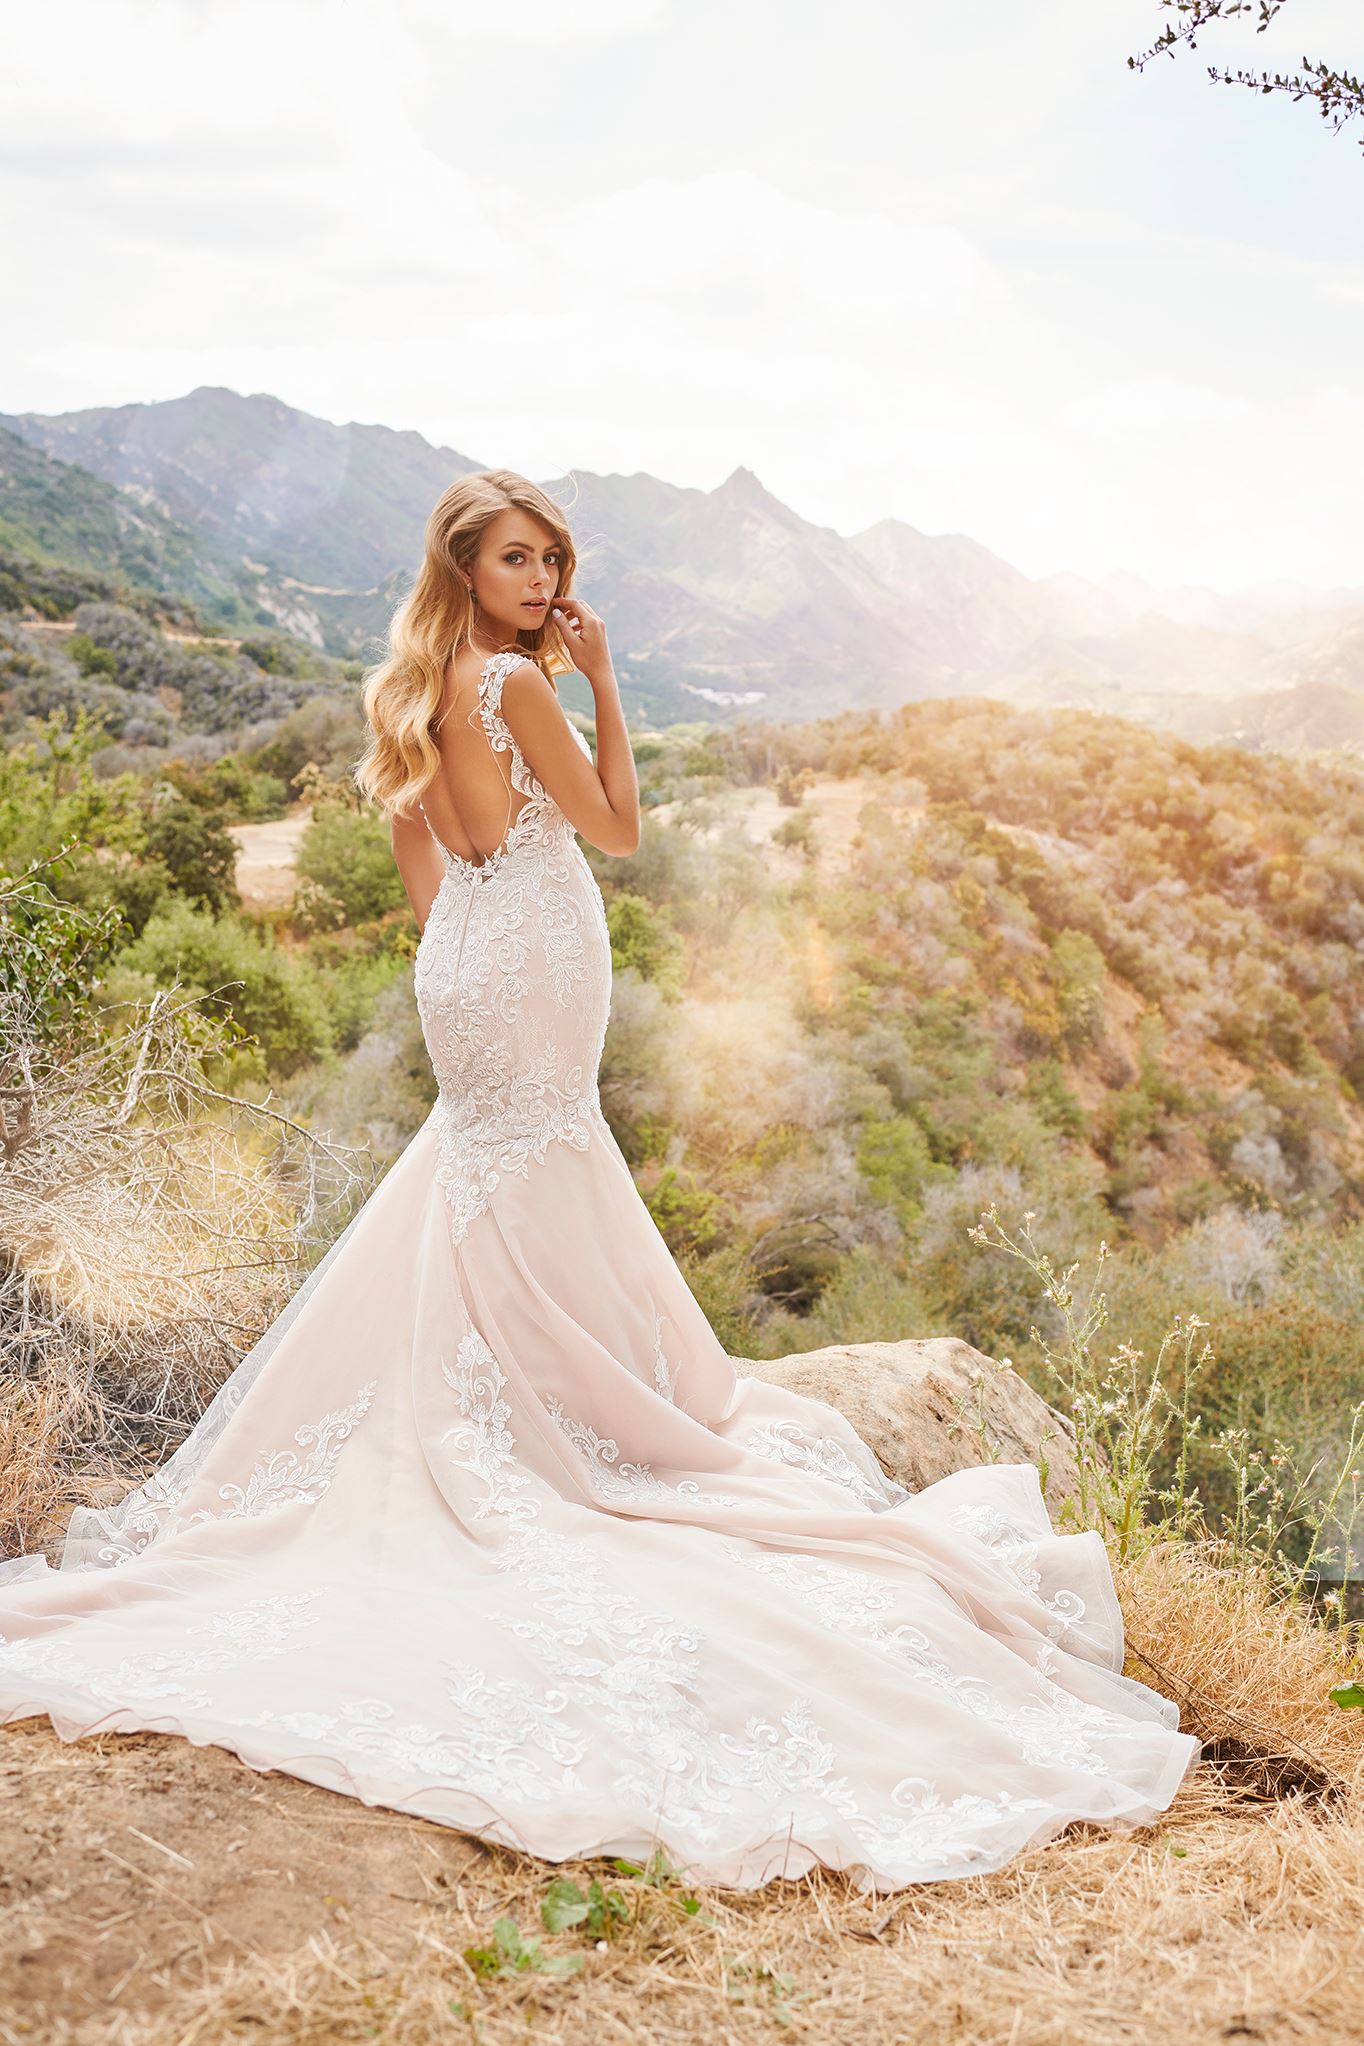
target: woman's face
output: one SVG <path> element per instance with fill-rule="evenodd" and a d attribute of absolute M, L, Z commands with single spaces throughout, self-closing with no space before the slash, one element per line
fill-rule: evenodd
<path fill-rule="evenodd" d="M 548 621 L 550 604 L 558 591 L 562 551 L 553 531 L 539 519 L 515 508 L 499 513 L 486 528 L 471 575 L 481 616 L 513 631 L 532 630 Z"/>

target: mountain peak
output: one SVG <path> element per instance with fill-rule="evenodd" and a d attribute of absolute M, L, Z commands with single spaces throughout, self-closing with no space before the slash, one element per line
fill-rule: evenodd
<path fill-rule="evenodd" d="M 721 491 L 729 494 L 757 499 L 764 499 L 769 495 L 755 473 L 747 467 L 740 465 L 728 476 L 720 487 Z"/>

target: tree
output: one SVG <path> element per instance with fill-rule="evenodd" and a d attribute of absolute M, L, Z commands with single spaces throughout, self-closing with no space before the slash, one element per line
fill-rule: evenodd
<path fill-rule="evenodd" d="M 147 828 L 146 847 L 149 858 L 160 861 L 172 877 L 176 891 L 217 911 L 241 905 L 235 878 L 235 868 L 238 849 L 219 812 L 170 792 L 154 806 Z"/>
<path fill-rule="evenodd" d="M 1300 71 L 1288 76 L 1278 73 L 1208 69 L 1213 82 L 1235 83 L 1263 94 L 1287 91 L 1296 100 L 1306 97 L 1312 99 L 1336 133 L 1353 117 L 1364 118 L 1364 80 L 1304 55 Z M 1179 18 L 1164 29 L 1151 48 L 1127 59 L 1129 69 L 1141 70 L 1153 56 L 1172 53 L 1181 43 L 1196 49 L 1198 34 L 1211 25 L 1241 15 L 1258 14 L 1255 33 L 1263 33 L 1288 0 L 1157 0 L 1161 10 L 1174 12 Z"/>

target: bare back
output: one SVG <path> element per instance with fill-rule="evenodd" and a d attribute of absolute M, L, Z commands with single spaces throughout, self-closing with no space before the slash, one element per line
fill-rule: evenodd
<path fill-rule="evenodd" d="M 512 754 L 494 750 L 480 711 L 480 676 L 486 663 L 466 645 L 446 663 L 444 699 L 432 727 L 432 737 L 441 756 L 441 768 L 423 793 L 422 802 L 430 827 L 447 848 L 472 865 L 480 865 L 500 848 L 520 811 L 532 798 L 512 787 Z"/>
<path fill-rule="evenodd" d="M 622 829 L 585 736 L 568 717 L 551 680 L 515 648 L 481 662 L 464 647 L 446 665 L 443 697 L 430 730 L 441 763 L 411 815 L 391 817 L 391 839 L 397 864 L 420 928 L 424 926 L 446 870 L 485 874 L 558 819 L 603 851 L 633 850 L 638 842 L 638 794 L 626 736 L 621 728 L 633 798 L 633 834 L 628 845 L 619 845 Z M 510 678 L 516 688 L 516 732 L 503 714 L 503 686 Z"/>

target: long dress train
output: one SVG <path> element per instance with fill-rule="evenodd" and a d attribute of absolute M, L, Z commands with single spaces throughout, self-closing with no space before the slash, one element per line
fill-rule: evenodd
<path fill-rule="evenodd" d="M 245 1761 L 557 1860 L 662 1849 L 695 1879 L 746 1889 L 826 1863 L 867 1891 L 989 1871 L 1075 1820 L 1132 1827 L 1165 1810 L 1201 1751 L 1170 1701 L 1122 1674 L 1123 1626 L 1101 1537 L 1053 1532 L 1033 1464 L 989 1464 L 905 1491 L 834 1407 L 735 1373 L 643 1202 L 601 1110 L 596 1083 L 611 1001 L 610 947 L 601 893 L 568 821 L 529 770 L 499 709 L 513 654 L 489 661 L 478 690 L 485 735 L 526 801 L 499 850 L 479 866 L 451 854 L 416 957 L 416 995 L 440 1097 L 402 1156 L 166 1463 L 114 1508 L 74 1512 L 56 1568 L 38 1553 L 0 1565 L 0 1722 L 44 1713 L 62 1738 L 147 1729 L 229 1749 Z"/>

